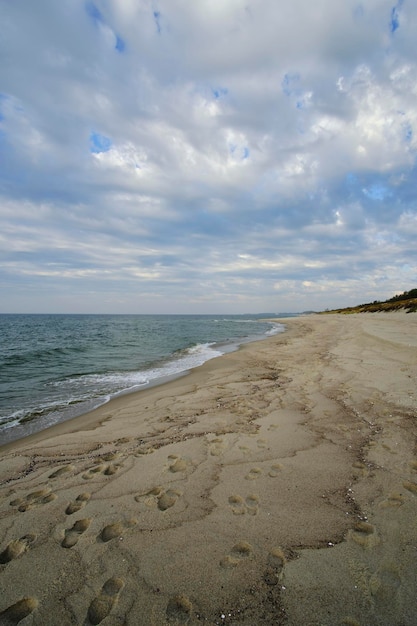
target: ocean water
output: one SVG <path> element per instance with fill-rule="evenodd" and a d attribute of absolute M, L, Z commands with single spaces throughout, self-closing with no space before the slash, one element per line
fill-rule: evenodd
<path fill-rule="evenodd" d="M 199 315 L 17 315 L 2 314 L 0 318 L 0 445 L 17 439 L 57 423 L 85 413 L 119 394 L 137 390 L 187 371 L 210 359 L 235 349 L 243 343 L 260 339 L 285 330 L 279 321 L 265 321 L 267 317 L 277 318 L 275 314 L 229 316 Z"/>

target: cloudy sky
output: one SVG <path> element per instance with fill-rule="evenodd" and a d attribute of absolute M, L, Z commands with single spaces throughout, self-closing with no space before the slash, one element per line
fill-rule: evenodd
<path fill-rule="evenodd" d="M 413 0 L 143 0 L 0 0 L 0 312 L 230 313 L 317 310 L 383 299 L 417 286 L 417 165 L 417 3 Z"/>

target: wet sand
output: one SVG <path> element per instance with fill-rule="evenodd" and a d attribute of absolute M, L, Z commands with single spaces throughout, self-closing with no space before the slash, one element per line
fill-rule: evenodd
<path fill-rule="evenodd" d="M 91 413 L 0 449 L 0 624 L 119 624 L 132 625 L 197 624 L 399 626 L 416 625 L 417 605 L 417 464 L 416 441 L 417 399 L 417 315 L 401 313 L 309 316 L 285 320 L 286 332 L 211 361 L 178 380 L 117 399 Z"/>

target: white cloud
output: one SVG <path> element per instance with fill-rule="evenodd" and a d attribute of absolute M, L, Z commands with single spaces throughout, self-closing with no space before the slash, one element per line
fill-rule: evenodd
<path fill-rule="evenodd" d="M 369 289 L 383 293 L 413 287 L 417 276 L 416 255 L 411 241 L 415 234 L 415 164 L 417 145 L 417 65 L 414 39 L 417 11 L 413 4 L 372 0 L 360 6 L 356 0 L 282 3 L 251 0 L 189 2 L 185 0 L 64 1 L 42 0 L 35 6 L 27 0 L 2 5 L 0 125 L 0 203 L 2 283 L 11 309 L 38 310 L 46 302 L 53 308 L 56 285 L 91 294 L 100 283 L 97 307 L 112 311 L 113 298 L 126 310 L 137 310 L 136 290 L 150 299 L 139 301 L 148 310 L 177 302 L 178 310 L 222 310 L 253 310 L 306 307 L 304 297 L 315 307 L 338 304 L 338 289 L 343 300 L 366 300 Z M 31 275 L 36 282 L 41 299 L 28 283 Z"/>

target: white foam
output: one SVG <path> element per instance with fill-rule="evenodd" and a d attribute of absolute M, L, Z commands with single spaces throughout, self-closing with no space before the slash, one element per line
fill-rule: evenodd
<path fill-rule="evenodd" d="M 153 381 L 157 379 L 182 373 L 199 366 L 211 359 L 222 355 L 225 353 L 212 347 L 215 344 L 206 343 L 204 344 L 199 344 L 183 351 L 179 357 L 167 362 L 163 366 L 146 371 L 148 378 L 148 382 Z"/>
<path fill-rule="evenodd" d="M 285 327 L 283 324 L 279 323 L 274 323 L 271 329 L 270 329 L 264 333 L 268 336 L 272 336 L 281 333 L 285 331 Z"/>

